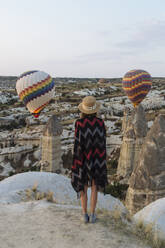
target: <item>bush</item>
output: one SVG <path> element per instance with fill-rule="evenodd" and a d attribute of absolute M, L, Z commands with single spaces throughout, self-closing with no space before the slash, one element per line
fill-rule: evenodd
<path fill-rule="evenodd" d="M 12 176 L 16 174 L 15 172 L 11 171 L 9 172 L 9 176 Z"/>
<path fill-rule="evenodd" d="M 111 160 L 107 161 L 107 167 L 108 175 L 112 175 L 116 174 L 118 164 L 118 160 L 116 159 L 109 159 Z"/>
<path fill-rule="evenodd" d="M 128 188 L 128 185 L 126 184 L 120 184 L 119 182 L 115 182 L 112 184 L 110 184 L 106 187 L 105 192 L 106 194 L 110 194 L 115 197 L 121 199 L 119 200 L 124 200 L 125 198 L 126 192 Z"/>
<path fill-rule="evenodd" d="M 113 160 L 112 158 L 109 163 L 109 164 L 113 169 L 117 169 L 118 163 L 119 162 L 115 159 Z"/>

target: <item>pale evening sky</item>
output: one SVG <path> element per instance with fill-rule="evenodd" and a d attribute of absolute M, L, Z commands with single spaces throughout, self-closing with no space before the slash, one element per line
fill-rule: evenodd
<path fill-rule="evenodd" d="M 54 77 L 122 77 L 129 69 L 142 69 L 146 70 L 153 76 L 165 76 L 165 0 L 27 0 L 0 0 L 0 75 L 19 75 L 25 71 L 32 70 L 42 70 Z"/>

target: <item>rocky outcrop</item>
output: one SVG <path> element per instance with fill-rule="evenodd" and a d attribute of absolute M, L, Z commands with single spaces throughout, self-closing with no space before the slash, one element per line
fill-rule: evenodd
<path fill-rule="evenodd" d="M 49 120 L 44 130 L 43 129 L 42 144 L 42 165 L 43 165 L 41 169 L 43 171 L 56 172 L 60 172 L 62 168 L 61 151 L 61 139 L 62 127 L 60 123 L 55 115 L 53 115 Z"/>
<path fill-rule="evenodd" d="M 130 212 L 134 213 L 141 209 L 150 203 L 162 197 L 165 197 L 165 115 L 159 115 L 155 120 L 153 125 L 148 133 L 140 153 L 139 158 L 138 164 L 131 175 L 129 188 L 128 189 L 126 199 L 126 205 Z"/>
<path fill-rule="evenodd" d="M 123 117 L 122 126 L 122 130 L 123 136 L 127 127 L 128 122 L 130 118 L 130 109 L 126 107 L 123 112 Z"/>
<path fill-rule="evenodd" d="M 9 176 L 12 174 L 19 173 L 23 171 L 27 171 L 31 169 L 34 165 L 34 164 L 38 163 L 41 158 L 40 153 L 40 149 L 36 149 L 32 146 L 27 145 L 25 146 L 16 146 L 12 147 L 4 148 L 1 150 L 0 151 L 0 176 L 4 178 Z"/>
<path fill-rule="evenodd" d="M 0 117 L 0 129 L 3 130 L 13 130 L 15 128 L 21 127 L 25 127 L 25 125 L 26 125 L 24 116 L 14 115 L 13 116 L 5 117 Z"/>
<path fill-rule="evenodd" d="M 71 170 L 72 162 L 73 158 L 72 151 L 70 150 L 62 154 L 63 167 L 66 169 L 67 169 Z"/>
<path fill-rule="evenodd" d="M 129 115 L 129 109 L 125 109 L 124 116 L 122 125 L 123 137 L 123 141 L 121 147 L 120 155 L 118 165 L 117 172 L 117 176 L 118 174 L 119 178 L 124 178 L 124 183 L 128 183 L 129 178 L 133 170 L 136 166 L 139 160 L 139 153 L 145 137 L 147 133 L 147 128 L 148 130 L 147 123 L 145 117 L 145 113 L 143 108 L 142 105 L 137 106 L 139 107 L 134 108 L 131 115 Z"/>

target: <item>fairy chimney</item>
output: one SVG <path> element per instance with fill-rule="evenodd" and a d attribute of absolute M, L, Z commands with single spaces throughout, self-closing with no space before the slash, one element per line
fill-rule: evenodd
<path fill-rule="evenodd" d="M 53 172 L 60 172 L 61 170 L 62 163 L 61 156 L 61 139 L 62 127 L 57 118 L 54 114 L 49 120 L 44 130 L 43 129 L 42 142 L 42 158 L 41 169 L 42 171 Z"/>
<path fill-rule="evenodd" d="M 136 166 L 138 162 L 139 158 L 139 153 L 141 148 L 144 141 L 144 137 L 146 136 L 148 127 L 147 128 L 147 123 L 145 117 L 145 113 L 143 108 L 141 104 L 139 106 L 133 109 L 131 116 L 129 116 L 129 110 L 127 109 L 125 110 L 124 115 L 122 126 L 123 136 L 123 141 L 121 147 L 120 155 L 118 165 L 117 172 L 117 176 L 118 174 L 119 178 L 123 178 L 123 183 L 128 183 L 128 181 L 133 170 Z"/>
<path fill-rule="evenodd" d="M 122 132 L 124 135 L 125 132 L 125 128 L 126 130 L 127 126 L 130 116 L 130 110 L 127 106 L 124 110 L 123 116 L 122 127 Z"/>
<path fill-rule="evenodd" d="M 131 176 L 130 180 L 130 184 L 127 192 L 126 199 L 126 206 L 133 215 L 135 213 L 152 202 L 160 198 L 165 197 L 165 115 L 159 115 L 155 120 L 150 130 L 147 135 L 139 156 L 140 158 L 137 166 L 134 170 Z"/>

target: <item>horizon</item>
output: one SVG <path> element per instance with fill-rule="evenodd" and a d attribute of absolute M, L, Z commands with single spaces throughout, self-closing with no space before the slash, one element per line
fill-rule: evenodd
<path fill-rule="evenodd" d="M 64 79 L 64 78 L 67 79 L 98 79 L 96 80 L 103 79 L 122 79 L 122 77 L 68 77 L 70 76 L 66 77 L 65 76 L 61 77 L 60 76 L 58 77 L 54 77 L 52 76 L 53 79 L 57 79 L 55 78 L 61 79 L 59 78 Z M 13 78 L 17 77 L 16 78 L 20 76 L 12 75 L 0 75 L 0 79 L 2 77 L 15 77 Z M 153 79 L 165 78 L 165 76 L 155 76 L 153 77 L 150 78 Z"/>
<path fill-rule="evenodd" d="M 165 2 L 161 0 L 154 1 L 154 0 L 146 1 L 140 0 L 136 3 L 131 0 L 118 0 L 114 2 L 113 0 L 78 0 L 63 0 L 59 1 L 55 0 L 39 0 L 26 2 L 19 0 L 12 1 L 8 0 L 1 2 L 0 14 L 1 36 L 1 44 L 0 49 L 1 59 L 0 74 L 8 76 L 15 75 L 17 77 L 25 71 L 33 70 L 37 70 L 45 71 L 53 77 L 82 78 L 122 78 L 126 72 L 135 68 L 146 70 L 153 77 L 165 77 L 165 57 L 161 56 L 165 53 L 164 43 L 165 37 L 165 19 L 164 14 Z"/>

